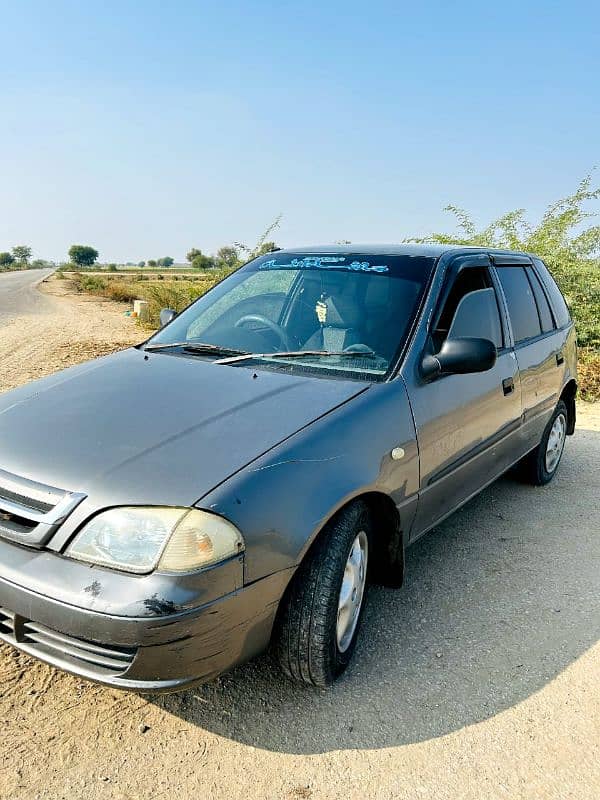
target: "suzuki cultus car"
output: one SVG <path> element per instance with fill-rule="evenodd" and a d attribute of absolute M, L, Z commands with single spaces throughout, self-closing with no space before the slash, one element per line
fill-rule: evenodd
<path fill-rule="evenodd" d="M 34 656 L 80 676 L 117 687 L 153 692 L 179 689 L 214 676 L 272 646 L 286 674 L 317 687 L 329 684 L 346 668 L 355 649 L 368 582 L 402 585 L 405 548 L 514 465 L 532 484 L 547 484 L 556 473 L 566 438 L 575 427 L 576 335 L 564 300 L 542 260 L 528 254 L 437 246 L 347 246 L 275 251 L 247 263 L 179 314 L 164 310 L 162 329 L 140 346 L 68 369 L 0 396 L 0 638 Z"/>

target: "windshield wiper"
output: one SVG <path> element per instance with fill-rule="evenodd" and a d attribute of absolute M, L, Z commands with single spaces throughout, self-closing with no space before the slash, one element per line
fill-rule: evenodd
<path fill-rule="evenodd" d="M 240 356 L 245 357 L 251 355 L 248 351 L 206 343 L 183 341 L 185 342 L 163 343 L 157 343 L 146 345 L 143 349 L 147 351 L 180 348 L 187 352 L 212 354 L 226 356 Z"/>
<path fill-rule="evenodd" d="M 294 351 L 266 353 L 248 353 L 237 356 L 219 359 L 213 363 L 222 364 L 238 363 L 246 360 L 276 358 L 290 359 L 306 357 L 334 357 L 357 358 L 379 358 L 373 350 L 357 351 L 298 350 Z"/>

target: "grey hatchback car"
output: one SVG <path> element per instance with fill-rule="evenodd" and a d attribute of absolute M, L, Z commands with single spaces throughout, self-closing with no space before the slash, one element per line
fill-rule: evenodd
<path fill-rule="evenodd" d="M 347 667 L 355 648 L 368 582 L 402 585 L 405 548 L 514 465 L 533 484 L 547 484 L 557 471 L 566 437 L 575 427 L 576 338 L 566 303 L 544 263 L 533 255 L 473 248 L 353 245 L 275 251 L 249 262 L 179 314 L 164 309 L 161 330 L 139 346 L 58 373 L 0 396 L 0 638 L 25 652 L 75 674 L 119 688 L 151 692 L 176 690 L 210 678 L 272 646 L 285 673 L 317 687 L 329 684 Z"/>

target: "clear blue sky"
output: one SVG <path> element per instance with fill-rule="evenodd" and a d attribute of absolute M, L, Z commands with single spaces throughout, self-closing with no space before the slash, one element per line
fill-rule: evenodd
<path fill-rule="evenodd" d="M 568 192 L 600 159 L 600 7 L 597 2 L 399 2 L 215 2 L 102 0 L 98 2 L 1 1 L 0 134 L 0 251 L 21 243 L 31 243 L 37 256 L 63 260 L 71 243 L 93 244 L 105 261 L 136 260 L 171 255 L 180 261 L 191 245 L 209 252 L 236 239 L 251 242 L 280 211 L 285 215 L 277 240 L 285 245 L 334 241 L 393 241 L 452 225 L 442 208 L 450 202 L 470 208 L 480 222 L 521 205 L 537 215 L 550 201 Z"/>

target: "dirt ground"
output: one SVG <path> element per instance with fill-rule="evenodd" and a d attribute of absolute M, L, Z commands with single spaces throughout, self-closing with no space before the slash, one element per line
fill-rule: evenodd
<path fill-rule="evenodd" d="M 59 672 L 4 646 L 0 647 L 0 797 L 14 799 L 47 798 L 132 800 L 142 798 L 278 799 L 323 798 L 457 799 L 520 798 L 554 800 L 600 798 L 600 406 L 580 405 L 577 434 L 568 441 L 559 473 L 551 485 L 537 490 L 504 477 L 417 544 L 408 552 L 408 578 L 403 590 L 372 590 L 355 665 L 327 692 L 296 687 L 278 674 L 268 655 L 196 690 L 165 697 L 143 697 L 99 687 Z M 0 329 L 0 388 L 5 389 L 73 363 L 141 339 L 140 331 L 117 304 L 66 296 L 57 279 L 51 283 L 52 307 L 43 316 L 19 317 Z"/>
<path fill-rule="evenodd" d="M 125 306 L 101 298 L 74 294 L 69 280 L 52 277 L 41 285 L 43 304 L 42 309 L 36 308 L 34 314 L 19 314 L 10 318 L 0 329 L 0 392 L 85 360 L 140 342 L 148 336 L 131 319 L 124 316 Z"/>

